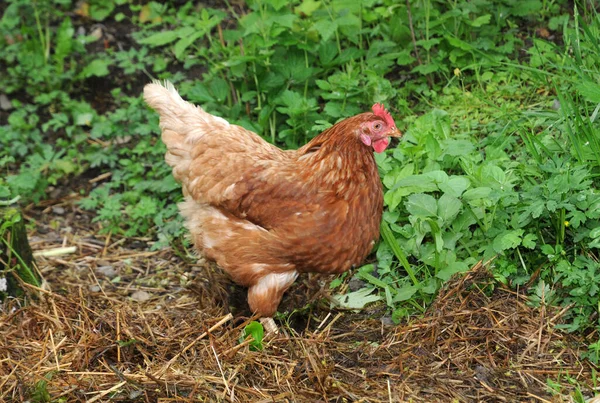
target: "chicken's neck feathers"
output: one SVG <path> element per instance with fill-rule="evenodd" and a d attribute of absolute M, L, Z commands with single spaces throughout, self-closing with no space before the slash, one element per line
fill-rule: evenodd
<path fill-rule="evenodd" d="M 321 188 L 333 188 L 337 194 L 349 199 L 357 188 L 363 186 L 381 186 L 377 167 L 372 150 L 358 141 L 357 124 L 348 119 L 350 124 L 338 125 L 331 128 L 329 132 L 324 132 L 318 136 L 298 151 L 300 155 L 298 161 L 302 167 L 298 167 L 298 172 L 310 172 L 310 178 L 307 184 Z"/>

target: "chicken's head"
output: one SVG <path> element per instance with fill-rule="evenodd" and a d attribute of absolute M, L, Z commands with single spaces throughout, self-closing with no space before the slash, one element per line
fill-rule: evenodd
<path fill-rule="evenodd" d="M 360 139 L 366 146 L 372 146 L 375 151 L 379 153 L 383 152 L 387 147 L 389 143 L 389 137 L 399 137 L 402 135 L 397 128 L 393 119 L 383 105 L 378 103 L 372 106 L 373 113 L 368 120 L 362 123 L 360 127 Z"/>

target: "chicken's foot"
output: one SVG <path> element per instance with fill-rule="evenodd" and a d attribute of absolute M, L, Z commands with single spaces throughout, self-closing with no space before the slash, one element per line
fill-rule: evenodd
<path fill-rule="evenodd" d="M 266 336 L 270 336 L 277 335 L 279 332 L 278 328 L 272 317 L 262 317 L 261 319 L 260 317 L 260 322 L 265 330 L 265 332 Z"/>

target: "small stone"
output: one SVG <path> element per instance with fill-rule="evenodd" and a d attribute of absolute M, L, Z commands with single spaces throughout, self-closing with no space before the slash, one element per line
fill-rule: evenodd
<path fill-rule="evenodd" d="M 144 302 L 150 299 L 152 295 L 147 292 L 142 290 L 137 290 L 139 291 L 135 291 L 131 296 L 131 298 L 139 302 Z"/>
<path fill-rule="evenodd" d="M 381 317 L 381 323 L 385 326 L 393 326 L 395 325 L 393 320 L 391 316 L 390 315 L 386 315 L 386 316 Z"/>
<path fill-rule="evenodd" d="M 363 288 L 366 286 L 366 283 L 362 280 L 356 278 L 352 278 L 348 283 L 348 288 L 353 292 Z"/>
<path fill-rule="evenodd" d="M 557 99 L 556 98 L 553 102 L 552 107 L 552 109 L 556 110 L 560 110 L 561 106 L 560 101 Z"/>
<path fill-rule="evenodd" d="M 4 94 L 0 94 L 0 109 L 6 111 L 13 109 L 13 106 L 11 102 L 8 97 Z"/>
<path fill-rule="evenodd" d="M 96 268 L 96 272 L 107 277 L 108 278 L 112 278 L 116 277 L 118 273 L 116 269 L 111 265 L 107 265 L 105 266 L 100 266 Z"/>
<path fill-rule="evenodd" d="M 98 292 L 100 291 L 100 287 L 97 285 L 90 285 L 89 287 L 89 291 L 94 292 Z"/>
<path fill-rule="evenodd" d="M 57 215 L 64 215 L 65 213 L 65 209 L 63 207 L 59 206 L 53 206 L 52 209 L 53 213 Z"/>
<path fill-rule="evenodd" d="M 101 39 L 103 35 L 103 31 L 102 26 L 98 25 L 97 25 L 93 27 L 89 35 L 97 39 Z"/>

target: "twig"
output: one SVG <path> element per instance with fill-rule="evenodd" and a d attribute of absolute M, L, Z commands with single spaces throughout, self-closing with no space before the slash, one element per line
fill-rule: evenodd
<path fill-rule="evenodd" d="M 106 172 L 94 178 L 89 180 L 88 183 L 92 184 L 98 182 L 111 176 L 112 176 L 112 172 Z"/>
<path fill-rule="evenodd" d="M 74 252 L 78 251 L 76 246 L 70 246 L 68 247 L 61 247 L 44 250 L 34 252 L 33 255 L 35 257 L 53 257 L 76 253 Z"/>
<path fill-rule="evenodd" d="M 92 403 L 100 399 L 110 393 L 118 389 L 127 383 L 127 381 L 123 381 L 109 389 L 103 391 L 98 394 L 91 399 L 86 402 L 88 403 Z"/>

